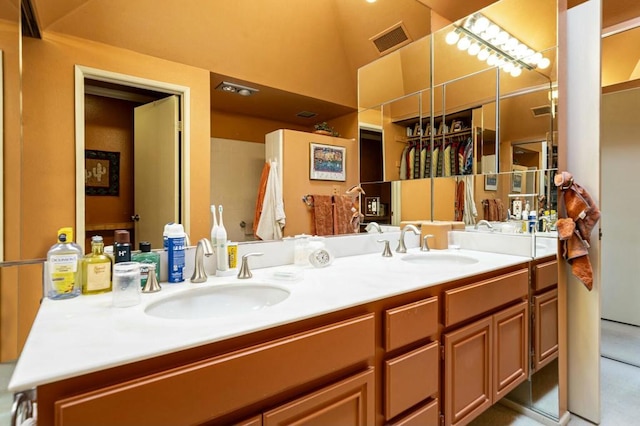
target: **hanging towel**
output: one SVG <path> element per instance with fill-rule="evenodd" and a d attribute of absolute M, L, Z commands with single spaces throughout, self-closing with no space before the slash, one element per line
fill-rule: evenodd
<path fill-rule="evenodd" d="M 476 223 L 476 219 L 478 214 L 474 198 L 475 179 L 473 175 L 464 176 L 465 188 L 465 196 L 463 217 L 466 225 L 472 225 Z"/>
<path fill-rule="evenodd" d="M 257 236 L 256 234 L 260 217 L 262 212 L 268 177 L 270 168 L 270 163 L 265 161 L 262 171 L 259 184 L 254 215 L 253 228 L 253 234 Z"/>
<path fill-rule="evenodd" d="M 353 216 L 353 211 L 351 210 L 353 206 L 352 198 L 346 195 L 335 195 L 333 198 L 334 211 L 333 209 L 333 219 L 334 223 L 333 230 L 335 235 L 345 234 L 349 234 L 354 232 L 351 224 L 351 220 Z"/>
<path fill-rule="evenodd" d="M 256 233 L 257 236 L 263 240 L 281 239 L 283 235 L 282 231 L 285 225 L 285 215 L 282 196 L 282 189 L 279 178 L 277 163 L 275 161 L 270 163 L 270 167 L 267 182 L 263 204 L 263 208 L 260 217 Z"/>
<path fill-rule="evenodd" d="M 464 180 L 458 180 L 456 187 L 454 205 L 454 221 L 463 221 L 464 215 L 465 193 L 465 185 Z"/>
<path fill-rule="evenodd" d="M 554 178 L 554 182 L 558 189 L 558 210 L 559 218 L 557 222 L 557 227 L 562 250 L 562 256 L 571 266 L 572 274 L 578 278 L 590 292 L 593 286 L 593 273 L 588 253 L 590 246 L 591 232 L 599 220 L 601 215 L 598 207 L 586 190 L 573 181 L 573 176 L 568 172 L 564 171 L 557 174 Z"/>
<path fill-rule="evenodd" d="M 332 195 L 313 195 L 313 200 L 312 221 L 315 227 L 314 234 L 320 236 L 333 235 L 333 227 L 334 225 Z"/>

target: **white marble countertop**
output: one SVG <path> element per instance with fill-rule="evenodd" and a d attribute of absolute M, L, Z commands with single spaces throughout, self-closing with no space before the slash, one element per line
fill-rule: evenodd
<path fill-rule="evenodd" d="M 8 388 L 12 392 L 29 389 L 44 384 L 222 340 L 339 310 L 426 287 L 530 261 L 530 257 L 501 254 L 463 249 L 449 252 L 433 250 L 429 253 L 452 253 L 476 258 L 478 263 L 445 268 L 413 264 L 402 260 L 403 255 L 395 253 L 392 258 L 384 258 L 378 253 L 337 258 L 326 268 L 304 268 L 303 279 L 296 281 L 285 281 L 274 278 L 274 272 L 293 266 L 277 266 L 253 270 L 253 278 L 239 281 L 235 276 L 228 278 L 211 277 L 204 284 L 172 284 L 162 283 L 162 291 L 154 294 L 142 294 L 141 304 L 127 308 L 112 308 L 110 293 L 56 301 L 44 298 Z M 150 303 L 180 292 L 187 292 L 207 286 L 216 286 L 231 283 L 273 284 L 290 291 L 290 296 L 279 304 L 247 314 L 195 320 L 163 319 L 146 315 L 144 310 Z M 407 254 L 421 253 L 412 247 Z"/>

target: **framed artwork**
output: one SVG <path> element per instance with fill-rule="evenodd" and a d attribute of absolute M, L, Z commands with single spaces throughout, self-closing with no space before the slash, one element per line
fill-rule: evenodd
<path fill-rule="evenodd" d="M 310 180 L 317 180 L 346 181 L 346 147 L 335 146 L 310 143 Z"/>
<path fill-rule="evenodd" d="M 484 187 L 485 191 L 496 191 L 497 189 L 497 182 L 498 178 L 497 174 L 485 174 L 484 177 Z"/>
<path fill-rule="evenodd" d="M 522 172 L 514 171 L 512 174 L 512 185 L 511 192 L 514 193 L 521 193 L 522 189 L 522 184 L 523 174 Z"/>
<path fill-rule="evenodd" d="M 112 152 L 92 150 L 85 150 L 85 194 L 96 196 L 119 196 L 119 168 L 120 152 Z"/>

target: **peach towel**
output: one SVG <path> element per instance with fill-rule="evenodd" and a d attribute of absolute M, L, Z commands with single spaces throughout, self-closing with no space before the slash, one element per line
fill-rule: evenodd
<path fill-rule="evenodd" d="M 262 171 L 257 195 L 255 213 L 254 212 L 253 230 L 254 236 L 257 236 L 256 233 L 259 222 L 262 212 L 263 204 L 266 191 L 267 182 L 270 169 L 270 163 L 265 161 Z"/>
<path fill-rule="evenodd" d="M 313 195 L 312 221 L 315 228 L 314 234 L 320 236 L 333 235 L 334 231 L 334 219 L 333 221 L 334 214 L 333 209 L 332 196 L 328 195 Z"/>
<path fill-rule="evenodd" d="M 353 206 L 353 202 L 351 197 L 346 195 L 333 195 L 334 210 L 333 213 L 334 233 L 335 235 L 353 233 L 354 231 L 351 224 L 351 220 L 353 216 L 351 209 Z"/>

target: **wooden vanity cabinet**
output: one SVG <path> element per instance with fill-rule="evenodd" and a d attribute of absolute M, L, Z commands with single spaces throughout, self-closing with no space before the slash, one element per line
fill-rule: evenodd
<path fill-rule="evenodd" d="M 438 407 L 440 349 L 439 341 L 436 339 L 439 328 L 439 320 L 438 297 L 431 297 L 384 311 L 385 336 L 385 351 L 392 355 L 387 355 L 384 364 L 384 415 L 387 422 L 395 425 L 419 422 L 423 425 L 437 425 L 439 416 Z M 419 405 L 430 400 L 427 406 Z"/>
<path fill-rule="evenodd" d="M 531 305 L 532 311 L 532 346 L 533 350 L 532 361 L 532 372 L 537 371 L 557 358 L 558 354 L 558 294 L 557 290 L 558 274 L 558 262 L 554 257 L 553 260 L 544 260 L 540 263 L 532 264 L 532 300 Z"/>
<path fill-rule="evenodd" d="M 464 425 L 478 416 L 528 377 L 529 320 L 528 309 L 528 270 L 524 269 L 444 292 L 445 317 L 444 322 L 448 327 L 443 335 L 444 356 L 443 391 L 445 425 Z"/>

